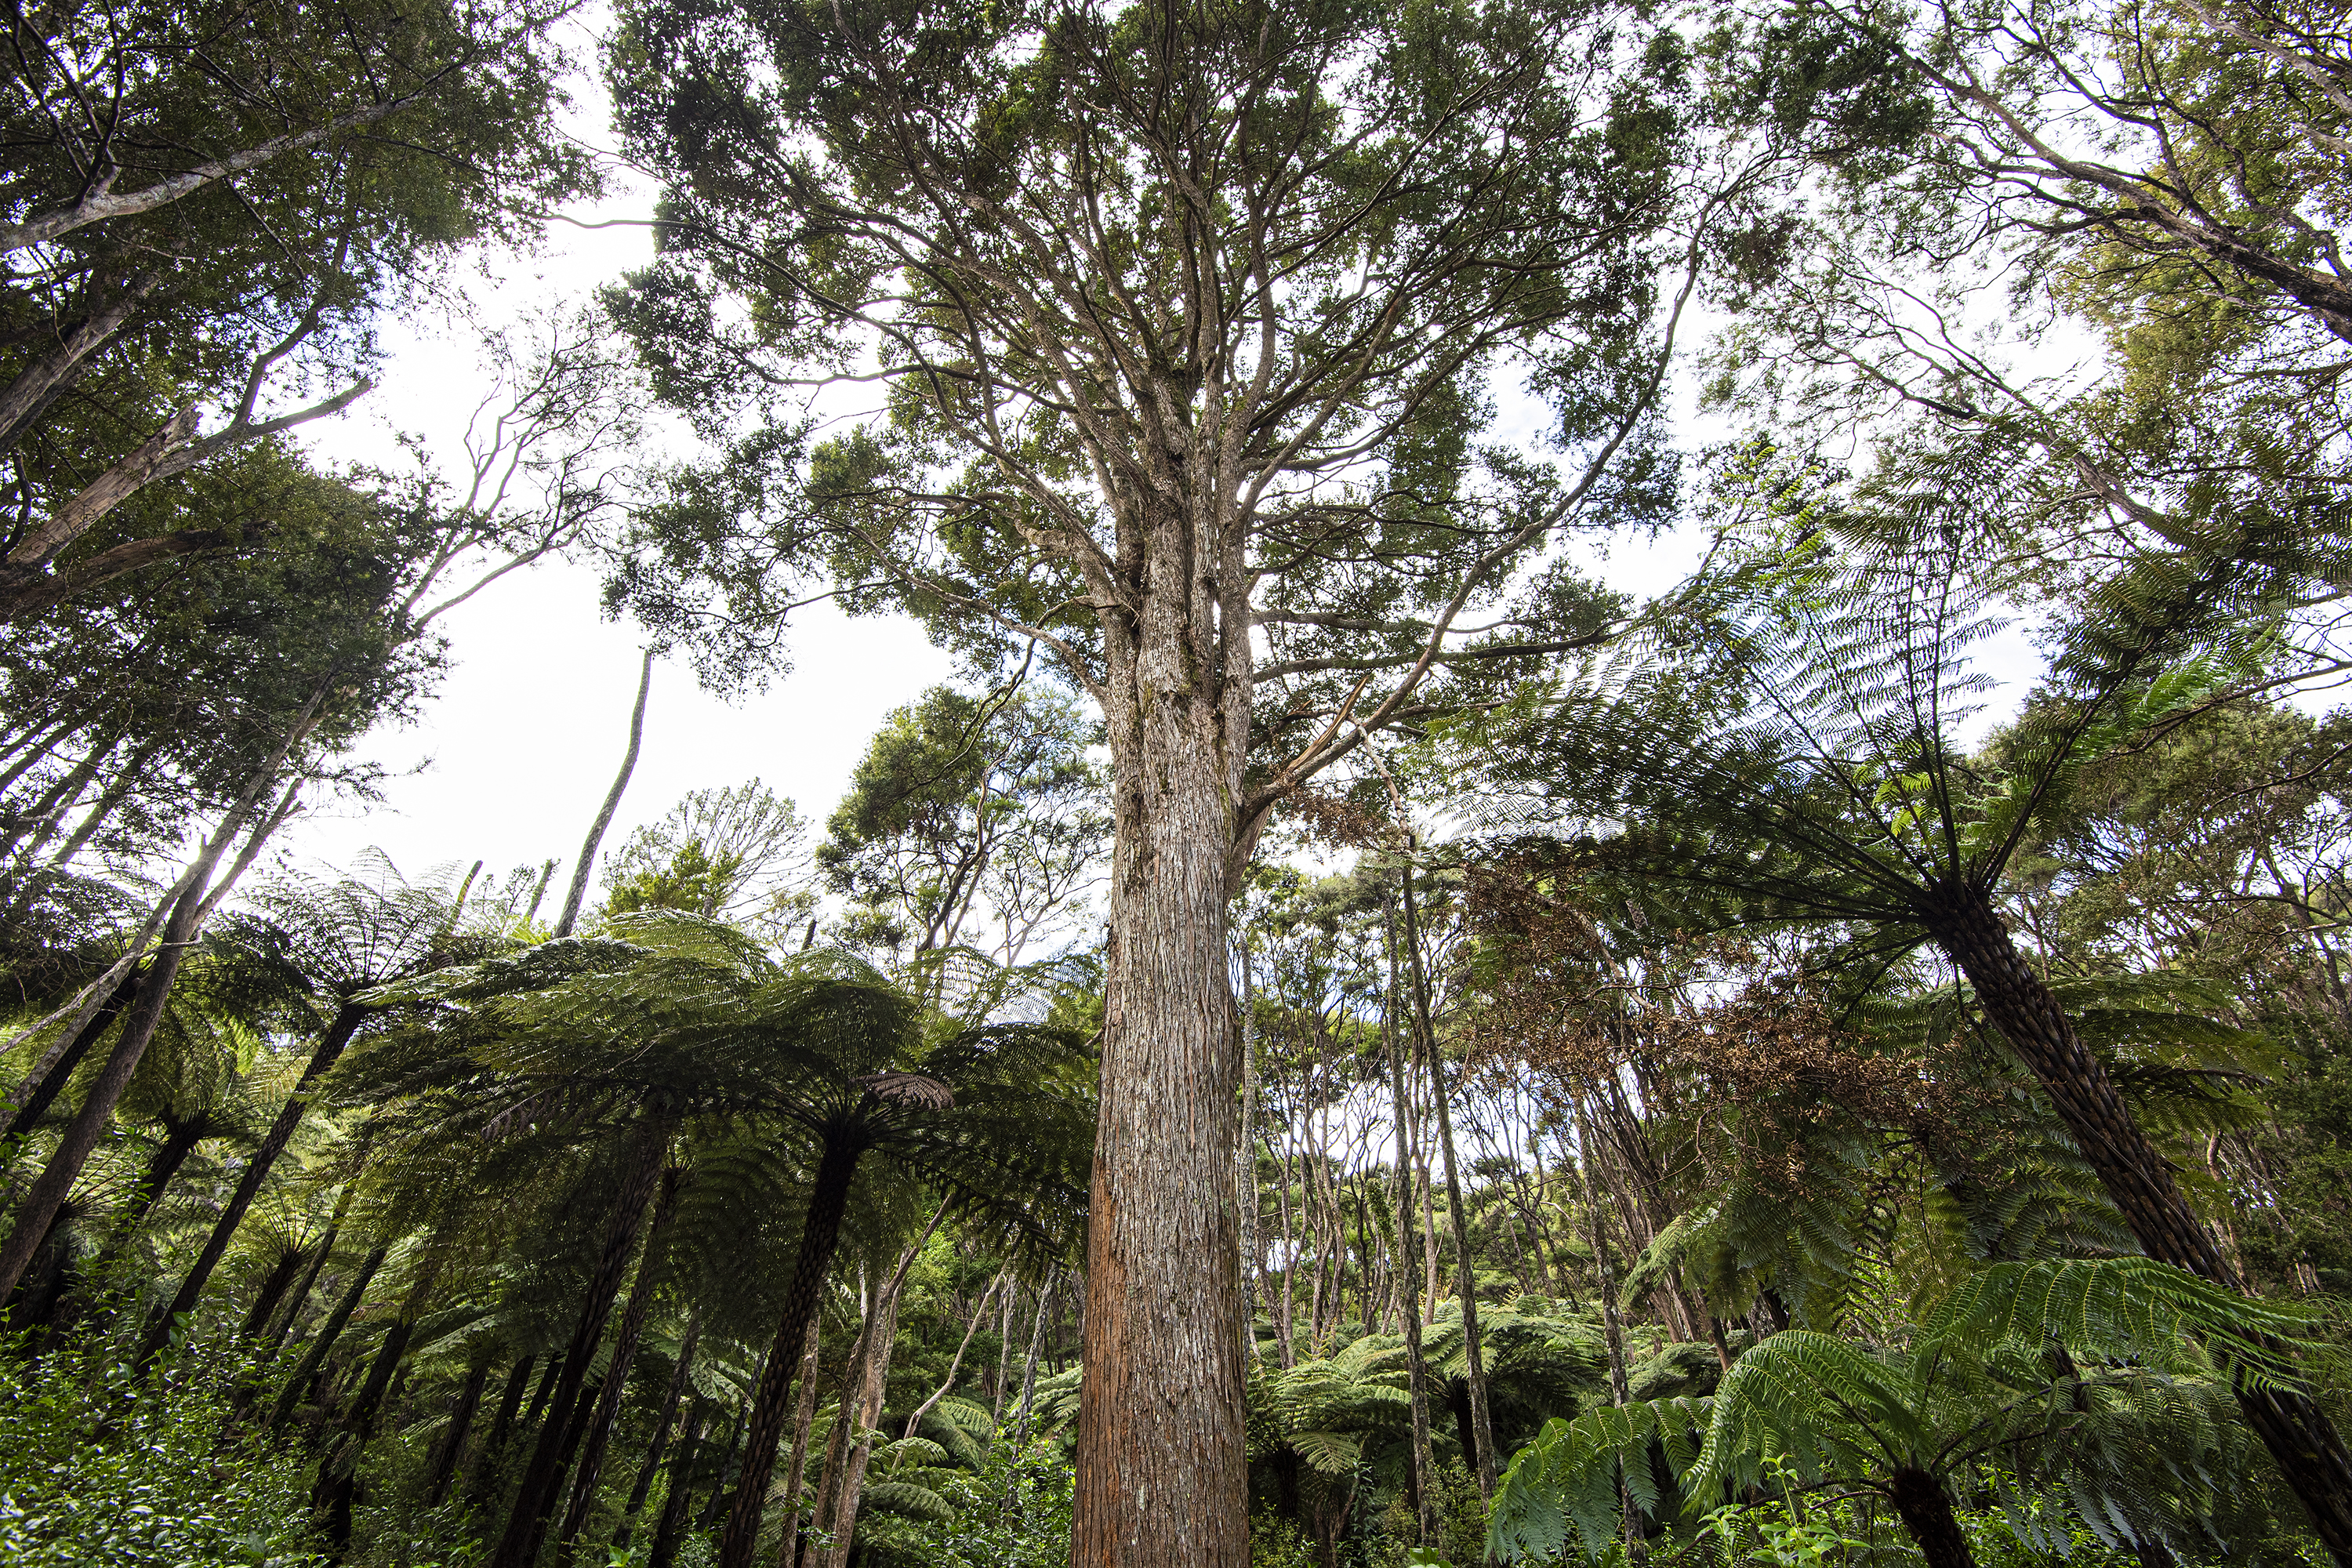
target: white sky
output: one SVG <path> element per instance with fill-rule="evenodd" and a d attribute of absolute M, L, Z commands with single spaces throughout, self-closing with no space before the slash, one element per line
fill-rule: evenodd
<path fill-rule="evenodd" d="M 371 735 L 357 755 L 386 770 L 382 804 L 325 804 L 280 835 L 279 855 L 343 866 L 367 847 L 381 847 L 412 878 L 435 864 L 487 860 L 486 875 L 559 858 L 554 900 L 572 873 L 572 861 L 623 753 L 641 645 L 635 625 L 604 620 L 594 566 L 551 562 L 505 578 L 442 620 L 453 666 L 416 724 Z M 681 658 L 656 664 L 641 757 L 603 848 L 609 856 L 637 825 L 659 818 L 686 791 L 761 778 L 819 825 L 835 804 L 869 736 L 887 712 L 950 674 L 951 661 L 906 618 L 849 617 L 820 605 L 802 613 L 790 641 L 793 668 L 762 693 L 731 705 L 705 693 Z M 470 331 L 399 322 L 385 332 L 393 355 L 378 389 L 348 416 L 310 428 L 309 444 L 323 459 L 396 462 L 395 432 L 420 432 L 432 450 L 451 451 L 486 382 Z M 497 324 L 548 300 L 578 300 L 651 257 L 646 229 L 554 226 L 541 254 L 501 260 L 467 289 L 486 323 Z M 1599 575 L 1640 595 L 1665 588 L 1696 561 L 1694 542 L 1671 536 L 1655 545 L 1617 541 Z M 650 192 L 620 179 L 604 202 L 575 212 L 581 219 L 643 217 L 651 208 Z M 593 145 L 606 144 L 601 85 L 580 81 L 574 132 Z M 2031 657 L 2022 644 L 2000 664 L 2021 672 Z M 1717 437 L 1683 421 L 1685 440 Z"/>

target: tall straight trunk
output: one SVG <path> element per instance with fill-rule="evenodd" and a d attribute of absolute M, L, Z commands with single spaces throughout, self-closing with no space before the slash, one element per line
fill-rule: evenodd
<path fill-rule="evenodd" d="M 273 1363 L 294 1328 L 324 1267 L 329 1260 L 359 1189 L 355 1179 L 346 1179 L 324 1231 L 311 1248 L 300 1281 L 289 1294 L 287 1315 L 259 1362 L 264 1367 Z M 269 1316 L 247 1313 L 253 1337 L 268 1333 Z"/>
<path fill-rule="evenodd" d="M 1112 758 L 1114 836 L 1098 1128 L 1092 1177 L 1071 1564 L 1076 1568 L 1240 1568 L 1248 1562 L 1244 1354 L 1236 1333 L 1238 1244 L 1233 1167 L 1239 1133 L 1238 1068 L 1226 902 L 1242 857 L 1238 812 L 1250 722 L 1249 628 L 1220 619 L 1214 520 L 1186 515 L 1141 520 L 1139 580 L 1151 584 L 1131 614 L 1106 606 L 1104 710 Z M 1142 509 L 1171 503 L 1135 495 L 1120 504 Z"/>
<path fill-rule="evenodd" d="M 1237 1007 L 1241 1061 L 1240 1121 L 1234 1161 L 1234 1194 L 1239 1234 L 1238 1271 L 1240 1331 L 1244 1351 L 1253 1362 L 1263 1359 L 1255 1332 L 1255 1284 L 1262 1260 L 1255 1147 L 1259 1094 L 1259 1063 L 1254 1011 L 1253 972 L 1246 942 L 1239 950 L 1240 992 Z"/>
<path fill-rule="evenodd" d="M 600 1257 L 552 1391 L 552 1402 L 516 1495 L 492 1562 L 492 1568 L 527 1568 L 537 1557 L 547 1513 L 552 1505 L 579 1394 L 620 1288 L 635 1239 L 658 1179 L 667 1135 L 667 1121 L 646 1114 L 633 1131 Z"/>
<path fill-rule="evenodd" d="M 675 1556 L 678 1536 L 692 1495 L 691 1472 L 699 1449 L 701 1430 L 709 1408 L 707 1397 L 698 1396 L 689 1411 L 669 1472 L 667 1492 L 651 1544 L 648 1568 L 668 1568 Z"/>
<path fill-rule="evenodd" d="M 463 1494 L 468 1504 L 478 1506 L 486 1500 L 498 1457 L 505 1446 L 518 1418 L 530 1367 L 537 1357 L 529 1352 L 518 1360 L 507 1377 L 491 1426 L 470 1463 L 463 1468 L 467 1480 Z"/>
<path fill-rule="evenodd" d="M 304 1118 L 320 1082 L 335 1063 L 373 1009 L 348 999 L 341 1004 L 313 1052 L 299 1079 L 241 1173 L 239 1181 L 169 1304 L 158 1317 L 140 1348 L 136 1361 L 143 1369 L 160 1350 L 176 1316 L 194 1310 L 205 1287 L 269 1174 Z"/>
<path fill-rule="evenodd" d="M 273 1432 L 281 1427 L 299 1403 L 303 1390 L 319 1371 L 387 1255 L 389 1246 L 380 1244 L 366 1257 L 344 1294 L 320 1327 L 282 1391 L 267 1424 Z"/>
<path fill-rule="evenodd" d="M 793 1419 L 793 1438 L 782 1494 L 790 1515 L 786 1527 L 784 1547 L 779 1558 L 784 1568 L 796 1568 L 802 1554 L 801 1498 L 816 1407 L 822 1334 L 822 1313 L 811 1316 L 799 1377 L 799 1388 Z"/>
<path fill-rule="evenodd" d="M 469 1370 L 450 1413 L 442 1436 L 431 1453 L 425 1500 L 427 1508 L 437 1507 L 445 1500 L 457 1471 L 459 1462 L 488 1378 L 491 1363 L 487 1360 L 477 1360 Z"/>
<path fill-rule="evenodd" d="M 614 1343 L 603 1391 L 590 1416 L 568 1506 L 558 1533 L 557 1562 L 569 1562 L 571 1549 L 592 1508 L 603 1461 L 664 1261 L 667 1237 L 680 1194 L 685 1173 L 674 1166 L 663 1173 L 651 1225 Z"/>
<path fill-rule="evenodd" d="M 1419 1542 L 1426 1544 L 1434 1538 L 1438 1528 L 1434 1465 L 1430 1435 L 1429 1378 L 1423 1344 L 1417 1275 L 1409 1256 L 1413 1236 L 1412 1207 L 1411 1120 L 1402 1029 L 1397 1026 L 1395 1001 L 1400 986 L 1392 919 L 1386 921 L 1390 970 L 1388 996 L 1381 1021 L 1388 1051 L 1395 1140 L 1397 1250 L 1393 1271 L 1399 1296 L 1399 1315 L 1405 1344 L 1410 1406 L 1410 1455 Z"/>
<path fill-rule="evenodd" d="M 2243 1285 L 2180 1192 L 2170 1166 L 2134 1121 L 2103 1066 L 2084 1047 L 2060 1002 L 2023 959 L 1989 899 L 1975 888 L 1949 883 L 1933 889 L 1937 907 L 1930 931 L 1969 979 L 1981 1007 L 2038 1080 L 2127 1225 L 2149 1256 L 2236 1289 Z M 2284 1478 L 2304 1504 L 2324 1545 L 2340 1568 L 2352 1568 L 2352 1454 L 2325 1412 L 2305 1394 L 2273 1386 L 2257 1386 L 2241 1379 L 2233 1391 L 2248 1425 L 2269 1448 Z"/>
<path fill-rule="evenodd" d="M 633 708 L 628 743 L 616 777 L 585 839 L 554 933 L 557 938 L 571 936 L 579 916 L 598 850 L 628 784 L 640 752 L 655 651 L 650 646 L 643 653 L 640 684 Z"/>
<path fill-rule="evenodd" d="M 1475 1271 L 1451 1123 L 1448 1092 L 1433 1032 L 1411 863 L 1408 859 L 1402 875 L 1405 943 L 1410 962 L 1414 1024 L 1432 1089 L 1449 1203 L 1449 1216 L 1457 1255 L 1458 1286 L 1465 1345 L 1466 1377 L 1471 1427 L 1475 1441 L 1475 1470 L 1483 1499 L 1491 1500 L 1498 1472 L 1475 1296 Z"/>
<path fill-rule="evenodd" d="M 399 1372 L 438 1276 L 441 1260 L 440 1253 L 428 1243 L 428 1249 L 370 1368 L 369 1373 L 341 1420 L 348 1436 L 323 1459 L 314 1493 L 320 1510 L 335 1521 L 348 1520 L 359 1462 L 375 1430 L 378 1417 L 388 1403 L 395 1374 Z M 348 1545 L 347 1533 L 335 1541 L 338 1547 Z"/>
<path fill-rule="evenodd" d="M 865 1145 L 851 1138 L 828 1138 L 813 1181 L 808 1208 L 779 1328 L 764 1365 L 746 1428 L 741 1474 L 720 1542 L 719 1568 L 749 1568 L 756 1548 L 808 1322 L 816 1310 L 836 1245 L 856 1168 Z"/>
<path fill-rule="evenodd" d="M 207 897 L 207 886 L 222 854 L 245 826 L 262 793 L 275 780 L 291 748 L 306 735 L 331 683 L 320 683 L 270 759 L 248 776 L 245 787 L 184 875 L 160 944 L 125 1019 L 123 1032 L 74 1119 L 64 1131 L 47 1165 L 21 1201 L 8 1241 L 0 1247 L 0 1301 L 10 1297 L 111 1117 L 113 1110 L 155 1033 L 179 967 L 217 896 L 250 861 L 283 814 L 272 814 L 255 826 L 249 842 L 218 890 Z"/>
<path fill-rule="evenodd" d="M 1596 1289 L 1602 1310 L 1605 1344 L 1613 1405 L 1622 1408 L 1631 1402 L 1630 1384 L 1612 1260 L 1601 1209 L 1598 1184 L 1591 1172 L 1592 1133 L 1581 1093 L 1571 1096 L 1578 1127 L 1585 1203 L 1596 1276 Z M 1631 1568 L 1646 1568 L 1647 1555 L 1642 1513 L 1631 1485 L 1623 1479 L 1621 1465 L 1620 1495 L 1624 1541 Z"/>
<path fill-rule="evenodd" d="M 1911 1467 L 1894 1471 L 1888 1494 L 1906 1530 L 1918 1548 L 1928 1568 L 1976 1568 L 1975 1559 L 1943 1485 L 1929 1473 Z"/>
<path fill-rule="evenodd" d="M 683 1395 L 689 1385 L 689 1373 L 698 1342 L 699 1321 L 690 1314 L 687 1331 L 680 1343 L 659 1410 L 651 1442 L 647 1446 L 620 1522 L 610 1543 L 610 1555 L 617 1556 L 626 1549 L 659 1468 Z"/>

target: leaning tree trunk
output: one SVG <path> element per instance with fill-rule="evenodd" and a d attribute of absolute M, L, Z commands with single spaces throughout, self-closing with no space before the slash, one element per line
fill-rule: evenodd
<path fill-rule="evenodd" d="M 306 1384 L 316 1375 L 388 1253 L 388 1246 L 380 1244 L 369 1253 L 349 1288 L 313 1338 L 310 1346 L 287 1382 L 267 1424 L 272 1432 L 281 1427 L 296 1410 Z"/>
<path fill-rule="evenodd" d="M 710 1405 L 707 1396 L 698 1395 L 690 1408 L 669 1469 L 666 1496 L 650 1546 L 648 1568 L 668 1568 L 674 1558 L 678 1535 L 692 1495 L 691 1472 L 699 1449 L 702 1427 Z"/>
<path fill-rule="evenodd" d="M 836 1246 L 854 1175 L 865 1145 L 845 1137 L 827 1141 L 813 1181 L 809 1204 L 779 1327 L 762 1371 L 745 1433 L 740 1476 L 720 1542 L 718 1568 L 749 1568 L 757 1545 L 779 1446 L 791 1410 L 793 1385 L 808 1322 L 816 1310 Z"/>
<path fill-rule="evenodd" d="M 644 651 L 639 689 L 633 708 L 627 749 L 614 783 L 587 835 L 567 893 L 566 900 L 553 934 L 558 937 L 571 936 L 580 913 L 600 845 L 629 782 L 640 752 L 655 650 L 649 647 Z"/>
<path fill-rule="evenodd" d="M 667 1122 L 647 1114 L 636 1129 L 608 1225 L 600 1258 L 553 1390 L 548 1414 L 523 1476 L 493 1560 L 492 1568 L 527 1568 L 537 1557 L 545 1521 L 561 1473 L 558 1468 L 572 1427 L 574 1406 L 620 1286 L 639 1226 L 654 1194 L 667 1138 Z"/>
<path fill-rule="evenodd" d="M 495 1479 L 498 1458 L 505 1447 L 520 1412 L 530 1370 L 537 1355 L 528 1352 L 520 1359 L 509 1373 L 490 1427 L 470 1462 L 462 1468 L 467 1480 L 461 1495 L 467 1505 L 478 1507 L 487 1500 L 489 1485 Z"/>
<path fill-rule="evenodd" d="M 487 1359 L 478 1359 L 472 1365 L 451 1410 L 442 1436 L 431 1453 L 425 1500 L 426 1508 L 436 1508 L 446 1500 L 488 1379 L 491 1365 Z"/>
<path fill-rule="evenodd" d="M 5 1130 L 0 1131 L 0 1143 L 21 1137 L 35 1128 L 93 1047 L 125 1008 L 133 1005 L 140 986 L 142 972 L 134 963 L 92 1013 L 49 1050 L 12 1096 L 16 1106 Z"/>
<path fill-rule="evenodd" d="M 293 1089 L 259 1145 L 246 1164 L 237 1185 L 171 1301 L 156 1320 L 140 1346 L 136 1361 L 142 1369 L 150 1364 L 167 1340 L 173 1319 L 194 1309 L 204 1289 L 274 1165 L 303 1120 L 319 1082 L 337 1060 L 372 1009 L 348 1000 L 341 1005 Z"/>
<path fill-rule="evenodd" d="M 683 1397 L 689 1384 L 690 1369 L 698 1342 L 698 1320 L 690 1314 L 685 1335 L 680 1343 L 654 1430 L 620 1522 L 611 1541 L 609 1557 L 619 1558 L 625 1552 L 659 1468 Z"/>
<path fill-rule="evenodd" d="M 1976 1568 L 1976 1562 L 1942 1484 L 1932 1475 L 1912 1467 L 1894 1472 L 1889 1496 L 1907 1533 L 1917 1546 L 1928 1568 Z"/>
<path fill-rule="evenodd" d="M 1932 933 L 1969 979 L 1982 1009 L 2039 1081 L 2124 1219 L 2149 1256 L 2233 1288 L 2243 1288 L 2212 1237 L 2182 1195 L 2169 1165 L 2134 1121 L 2104 1068 L 2082 1045 L 2062 1005 L 2026 963 L 1986 894 L 1971 887 L 1948 883 L 1937 888 Z M 2234 1390 L 2244 1417 L 2273 1456 L 2285 1479 L 2305 1505 L 2323 1543 L 2341 1568 L 2352 1568 L 2352 1454 L 2316 1402 L 2302 1393 L 2241 1381 Z"/>
<path fill-rule="evenodd" d="M 1219 621 L 1220 510 L 1210 482 L 1185 514 L 1130 522 L 1146 557 L 1135 565 L 1143 591 L 1132 614 L 1106 606 L 1104 709 L 1113 762 L 1114 842 L 1098 1127 L 1092 1177 L 1071 1563 L 1076 1568 L 1243 1568 L 1249 1559 L 1243 1354 L 1237 1321 L 1239 1245 L 1234 1173 L 1239 1130 L 1237 1041 L 1226 909 L 1249 725 L 1249 628 Z M 1188 504 L 1136 495 L 1121 505 Z"/>
<path fill-rule="evenodd" d="M 556 1552 L 558 1563 L 570 1561 L 572 1545 L 591 1512 L 604 1458 L 651 1303 L 654 1286 L 660 1275 L 667 1236 L 677 1207 L 684 1173 L 674 1167 L 663 1173 L 652 1223 L 614 1343 L 603 1391 L 589 1418 L 582 1453 L 576 1468 L 570 1501 L 559 1530 Z"/>

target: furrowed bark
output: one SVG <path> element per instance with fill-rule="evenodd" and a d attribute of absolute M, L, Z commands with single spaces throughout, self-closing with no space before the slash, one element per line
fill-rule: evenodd
<path fill-rule="evenodd" d="M 719 1547 L 719 1568 L 748 1568 L 755 1552 L 782 1431 L 790 1412 L 793 1381 L 807 1325 L 817 1308 L 837 1241 L 856 1167 L 864 1152 L 863 1144 L 849 1138 L 828 1139 L 813 1182 L 809 1206 L 778 1331 L 767 1358 L 746 1426 L 741 1471 Z"/>
<path fill-rule="evenodd" d="M 1248 715 L 1245 650 L 1236 655 L 1215 629 L 1216 526 L 1207 515 L 1151 519 L 1137 526 L 1145 593 L 1132 620 L 1108 611 L 1106 715 L 1113 759 L 1115 833 L 1099 1118 L 1092 1181 L 1072 1555 L 1073 1568 L 1242 1568 L 1248 1561 L 1244 1358 L 1235 1323 L 1239 1249 L 1234 1163 L 1239 1131 L 1237 1044 L 1226 908 Z"/>
<path fill-rule="evenodd" d="M 1937 886 L 1931 932 L 1968 978 L 1988 1017 L 2034 1075 L 2126 1222 L 2149 1256 L 2238 1289 L 2243 1285 L 2181 1193 L 2169 1165 L 2133 1119 L 2104 1067 L 2084 1047 L 2061 1004 L 2026 963 L 1988 897 L 1972 887 Z M 2352 1455 L 2325 1412 L 2305 1394 L 2274 1387 L 2256 1387 L 2241 1381 L 2234 1392 L 2247 1424 L 2265 1444 L 2335 1563 L 2352 1568 Z"/>
<path fill-rule="evenodd" d="M 559 1466 L 572 1433 L 574 1407 L 620 1286 L 642 1220 L 654 1194 L 667 1138 L 667 1124 L 649 1115 L 636 1128 L 608 1226 L 600 1258 L 554 1386 L 549 1412 L 519 1488 L 493 1560 L 493 1568 L 527 1568 L 535 1560 L 561 1473 Z"/>

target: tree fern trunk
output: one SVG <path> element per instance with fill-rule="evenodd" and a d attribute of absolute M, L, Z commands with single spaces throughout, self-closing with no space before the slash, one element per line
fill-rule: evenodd
<path fill-rule="evenodd" d="M 698 1321 L 690 1315 L 686 1333 L 679 1345 L 672 1373 L 666 1390 L 654 1431 L 621 1521 L 611 1542 L 611 1556 L 624 1552 L 634 1533 L 635 1525 L 645 1506 L 666 1450 L 671 1429 L 677 1418 L 679 1405 L 689 1384 L 689 1373 L 698 1342 Z"/>
<path fill-rule="evenodd" d="M 589 1416 L 569 1502 L 558 1535 L 556 1560 L 560 1564 L 570 1561 L 572 1544 L 592 1510 L 604 1459 L 651 1302 L 654 1286 L 661 1269 L 667 1234 L 676 1211 L 683 1173 L 674 1168 L 663 1173 L 652 1223 L 614 1343 L 607 1374 L 599 1397 Z"/>
<path fill-rule="evenodd" d="M 1906 1529 L 1918 1547 L 1928 1568 L 1975 1568 L 1975 1560 L 1941 1482 L 1922 1469 L 1904 1468 L 1893 1474 L 1890 1498 Z"/>
<path fill-rule="evenodd" d="M 285 1385 L 267 1425 L 273 1431 L 281 1427 L 299 1404 L 305 1386 L 319 1371 L 388 1253 L 388 1247 L 380 1244 L 366 1257 L 353 1280 L 317 1333 Z"/>
<path fill-rule="evenodd" d="M 488 1380 L 491 1364 L 485 1359 L 472 1365 L 450 1415 L 441 1441 L 435 1446 L 430 1460 L 425 1500 L 427 1508 L 438 1507 L 447 1495 Z"/>
<path fill-rule="evenodd" d="M 779 1328 L 764 1366 L 748 1421 L 743 1447 L 742 1471 L 719 1548 L 719 1568 L 749 1568 L 756 1548 L 808 1321 L 815 1313 L 837 1242 L 854 1175 L 864 1147 L 852 1140 L 835 1139 L 827 1142 L 813 1181 L 808 1208 Z"/>
<path fill-rule="evenodd" d="M 635 1131 L 608 1226 L 600 1259 L 554 1387 L 550 1412 L 526 1469 L 492 1562 L 494 1568 L 528 1568 L 536 1558 L 546 1515 L 560 1480 L 560 1468 L 574 1423 L 570 1417 L 614 1301 L 636 1234 L 658 1177 L 667 1134 L 666 1124 L 647 1115 Z"/>
<path fill-rule="evenodd" d="M 2082 1046 L 2062 1005 L 2027 964 L 1986 894 L 1969 886 L 1938 886 L 1932 933 L 1967 976 L 1985 1013 L 2038 1080 L 2123 1217 L 2148 1255 L 2236 1289 L 2242 1285 L 2183 1195 L 2168 1164 L 2132 1118 L 2104 1067 Z M 2352 1455 L 2325 1413 L 2307 1395 L 2241 1384 L 2235 1391 L 2242 1411 L 2305 1506 L 2322 1542 L 2338 1565 L 2352 1568 Z"/>
<path fill-rule="evenodd" d="M 174 1316 L 194 1310 L 204 1288 L 278 1160 L 303 1120 L 318 1082 L 336 1062 L 371 1010 L 348 1001 L 341 1006 L 305 1068 L 304 1072 L 241 1173 L 238 1184 L 167 1308 L 139 1350 L 139 1363 L 143 1366 L 152 1361 Z"/>

